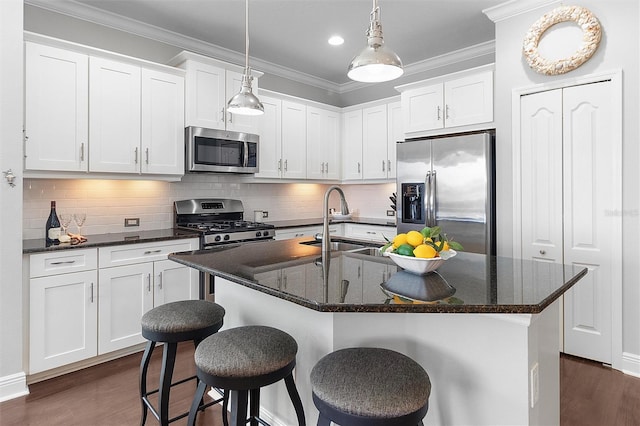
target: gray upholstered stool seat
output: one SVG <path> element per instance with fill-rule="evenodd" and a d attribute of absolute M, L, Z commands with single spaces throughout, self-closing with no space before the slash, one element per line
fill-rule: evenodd
<path fill-rule="evenodd" d="M 427 412 L 431 386 L 429 376 L 422 367 L 410 358 L 397 352 L 380 348 L 346 348 L 326 355 L 313 368 L 310 376 L 314 402 L 320 413 L 318 425 L 329 425 L 331 421 L 341 425 L 419 425 Z"/>
<path fill-rule="evenodd" d="M 168 303 L 157 307 L 145 313 L 141 320 L 142 334 L 148 341 L 141 363 L 140 372 L 140 395 L 142 406 L 142 415 L 141 424 L 145 425 L 148 408 L 159 421 L 162 426 L 189 415 L 185 413 L 170 419 L 168 411 L 170 387 L 197 378 L 194 376 L 172 383 L 172 378 L 178 343 L 185 341 L 193 341 L 196 347 L 205 338 L 216 332 L 222 327 L 225 310 L 218 304 L 202 300 L 188 300 Z M 164 343 L 162 366 L 159 387 L 158 389 L 147 391 L 147 373 L 152 354 L 157 342 Z M 157 410 L 149 401 L 148 396 L 159 392 Z M 206 407 L 202 404 L 200 410 Z M 205 405 L 208 406 L 219 401 Z"/>
<path fill-rule="evenodd" d="M 232 403 L 231 424 L 236 425 L 244 425 L 247 421 L 247 405 L 250 396 L 249 418 L 252 425 L 259 422 L 266 424 L 259 416 L 259 402 L 260 388 L 284 379 L 287 390 L 295 408 L 299 424 L 305 425 L 304 413 L 299 395 L 294 382 L 292 372 L 295 365 L 298 346 L 294 338 L 282 331 L 271 327 L 261 326 L 245 326 L 221 331 L 203 340 L 196 350 L 195 355 L 196 370 L 199 381 L 198 390 L 194 398 L 188 421 L 189 426 L 195 424 L 198 403 L 208 385 L 229 391 Z"/>

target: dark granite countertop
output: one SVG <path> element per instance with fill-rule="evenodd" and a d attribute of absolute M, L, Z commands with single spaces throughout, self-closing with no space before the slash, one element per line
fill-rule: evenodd
<path fill-rule="evenodd" d="M 68 243 L 64 243 L 47 247 L 44 238 L 40 239 L 35 239 L 23 240 L 23 254 L 28 254 L 60 250 L 91 248 L 139 243 L 143 243 L 190 238 L 198 238 L 198 234 L 186 230 L 176 229 L 171 229 L 166 229 L 121 233 L 99 234 L 87 236 L 87 241 L 79 244 L 73 245 Z"/>
<path fill-rule="evenodd" d="M 323 225 L 323 219 L 321 218 L 295 219 L 289 220 L 271 221 L 265 222 L 272 225 L 273 225 L 278 229 L 295 228 L 294 227 Z M 332 219 L 329 223 L 350 223 L 383 226 L 396 227 L 396 223 L 395 218 L 375 218 L 353 217 L 347 220 L 338 220 Z"/>
<path fill-rule="evenodd" d="M 399 268 L 389 258 L 344 251 L 336 251 L 324 256 L 320 247 L 300 243 L 314 241 L 305 237 L 278 241 L 264 241 L 239 245 L 230 245 L 208 250 L 170 254 L 169 259 L 256 290 L 318 311 L 333 312 L 405 312 L 428 313 L 539 313 L 588 273 L 585 268 L 468 253 L 460 253 L 440 267 L 436 273 L 423 276 L 414 275 Z M 298 279 L 281 279 L 295 274 Z M 333 241 L 346 240 L 336 236 Z"/>

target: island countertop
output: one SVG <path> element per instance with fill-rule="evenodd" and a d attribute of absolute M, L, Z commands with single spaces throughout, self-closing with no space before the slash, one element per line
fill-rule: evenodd
<path fill-rule="evenodd" d="M 169 259 L 249 288 L 322 312 L 496 313 L 529 314 L 539 313 L 588 273 L 586 268 L 461 252 L 444 263 L 437 272 L 421 276 L 412 274 L 396 266 L 390 258 L 348 251 L 333 251 L 323 256 L 320 246 L 305 244 L 314 242 L 312 238 L 302 238 L 229 245 L 207 250 L 170 254 Z M 332 241 L 342 240 L 338 237 Z"/>

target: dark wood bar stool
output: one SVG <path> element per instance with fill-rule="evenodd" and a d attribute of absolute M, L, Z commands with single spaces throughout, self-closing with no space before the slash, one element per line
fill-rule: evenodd
<path fill-rule="evenodd" d="M 394 351 L 378 348 L 347 348 L 330 353 L 321 359 L 313 368 L 310 375 L 313 401 L 319 411 L 318 426 L 329 426 L 332 422 L 339 425 L 352 426 L 419 426 L 427 412 L 431 386 L 429 376 L 423 368 L 409 357 Z"/>
<path fill-rule="evenodd" d="M 186 416 L 187 412 L 169 419 L 169 397 L 171 387 L 197 378 L 194 376 L 172 383 L 172 379 L 178 342 L 193 341 L 196 348 L 203 339 L 215 333 L 222 327 L 225 311 L 223 307 L 215 303 L 202 300 L 188 300 L 168 303 L 157 307 L 144 314 L 141 320 L 142 334 L 148 341 L 140 366 L 140 395 L 142 407 L 141 426 L 146 423 L 148 408 L 163 426 Z M 164 343 L 162 364 L 158 389 L 147 391 L 147 372 L 152 353 L 158 342 Z M 152 405 L 148 396 L 159 392 L 157 408 Z M 217 400 L 205 405 L 201 403 L 199 408 L 203 409 L 221 401 Z"/>
<path fill-rule="evenodd" d="M 287 390 L 295 409 L 299 426 L 306 426 L 301 400 L 294 382 L 292 371 L 296 364 L 297 344 L 294 338 L 282 331 L 271 327 L 261 326 L 244 326 L 219 332 L 202 341 L 195 351 L 195 361 L 199 383 L 191 408 L 187 424 L 193 426 L 195 422 L 199 404 L 207 386 L 223 389 L 229 394 L 232 402 L 231 425 L 236 426 L 245 425 L 248 421 L 253 426 L 268 424 L 259 417 L 260 401 L 260 388 L 284 379 Z M 249 402 L 249 416 L 247 421 L 247 406 Z"/>

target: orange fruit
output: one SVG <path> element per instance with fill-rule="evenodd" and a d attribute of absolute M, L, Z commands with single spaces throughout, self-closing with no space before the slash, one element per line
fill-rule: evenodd
<path fill-rule="evenodd" d="M 432 246 L 424 244 L 421 244 L 416 247 L 413 251 L 414 256 L 417 258 L 432 258 L 436 257 L 437 253 L 437 252 Z"/>
<path fill-rule="evenodd" d="M 407 243 L 415 247 L 419 246 L 419 245 L 423 244 L 424 240 L 424 236 L 419 232 L 414 230 L 407 232 Z"/>

